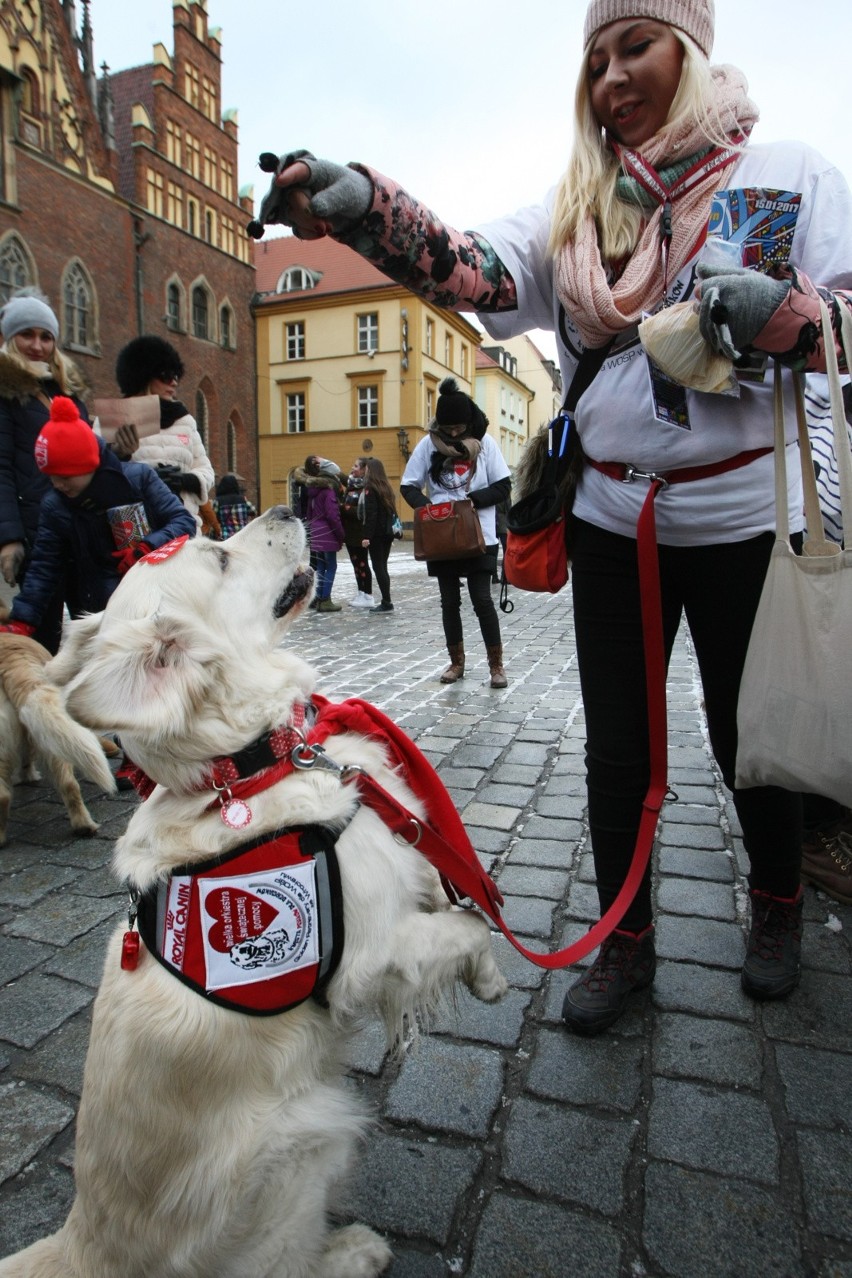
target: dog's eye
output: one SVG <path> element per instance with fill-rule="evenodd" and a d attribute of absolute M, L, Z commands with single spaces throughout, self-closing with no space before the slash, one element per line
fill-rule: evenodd
<path fill-rule="evenodd" d="M 225 573 L 229 566 L 229 555 L 223 550 L 218 550 L 218 559 L 220 568 L 223 573 Z"/>

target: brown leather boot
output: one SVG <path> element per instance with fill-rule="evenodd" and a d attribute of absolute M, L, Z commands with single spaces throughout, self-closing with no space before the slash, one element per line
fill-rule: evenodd
<path fill-rule="evenodd" d="M 508 683 L 503 664 L 503 649 L 502 645 L 487 646 L 487 657 L 491 676 L 490 687 L 497 689 L 506 688 Z"/>
<path fill-rule="evenodd" d="M 450 658 L 450 664 L 440 677 L 440 682 L 444 684 L 452 684 L 464 677 L 465 669 L 465 655 L 463 643 L 448 645 L 448 651 Z"/>

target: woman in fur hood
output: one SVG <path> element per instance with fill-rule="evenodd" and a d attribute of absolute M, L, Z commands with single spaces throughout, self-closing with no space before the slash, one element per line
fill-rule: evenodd
<path fill-rule="evenodd" d="M 51 402 L 57 393 L 72 399 L 83 421 L 90 421 L 82 396 L 87 389 L 81 371 L 58 350 L 59 321 L 44 297 L 33 290 L 22 290 L 11 297 L 0 310 L 0 528 L 0 571 L 9 587 L 22 584 L 36 537 L 42 500 L 51 483 L 36 466 L 34 451 L 35 439 L 49 419 Z M 59 589 L 46 611 L 35 637 L 53 654 L 59 649 L 65 590 Z"/>

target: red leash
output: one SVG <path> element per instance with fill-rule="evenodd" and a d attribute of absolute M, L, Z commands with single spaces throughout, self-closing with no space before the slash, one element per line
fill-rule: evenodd
<path fill-rule="evenodd" d="M 667 720 L 664 641 L 654 502 L 658 492 L 671 484 L 691 481 L 734 470 L 773 450 L 766 448 L 744 452 L 720 462 L 656 474 L 622 463 L 607 463 L 586 459 L 589 465 L 617 481 L 630 482 L 641 477 L 651 482 L 636 527 L 648 709 L 650 777 L 631 864 L 622 887 L 606 913 L 577 942 L 546 955 L 526 948 L 514 935 L 501 916 L 503 898 L 493 879 L 485 872 L 456 809 L 440 777 L 414 742 L 374 705 L 356 698 L 338 704 L 314 695 L 317 719 L 298 746 L 277 762 L 250 777 L 233 780 L 215 802 L 225 807 L 260 792 L 294 770 L 321 766 L 335 771 L 343 783 L 356 782 L 362 802 L 372 808 L 398 839 L 418 849 L 436 869 L 451 900 L 468 898 L 478 905 L 520 954 L 541 968 L 556 969 L 570 966 L 589 954 L 617 927 L 635 896 L 647 868 L 661 809 L 667 790 Z M 393 754 L 409 785 L 423 801 L 431 820 L 419 819 L 360 768 L 335 763 L 321 745 L 332 735 L 348 731 L 379 739 Z M 133 779 L 144 799 L 154 786 L 137 768 Z"/>
<path fill-rule="evenodd" d="M 319 757 L 328 760 L 319 744 L 335 731 L 354 731 L 379 738 L 396 756 L 408 782 L 425 804 L 431 820 L 421 821 L 369 776 L 355 769 L 347 779 L 354 781 L 365 804 L 373 808 L 396 837 L 417 848 L 439 873 L 452 900 L 467 896 L 488 916 L 519 953 L 538 966 L 550 969 L 565 968 L 585 957 L 615 928 L 633 899 L 646 868 L 659 811 L 666 792 L 664 743 L 662 777 L 655 809 L 650 791 L 643 820 L 646 846 L 643 853 L 639 845 L 625 883 L 609 910 L 585 935 L 572 944 L 547 955 L 528 949 L 516 938 L 503 919 L 500 908 L 504 901 L 495 882 L 484 870 L 457 811 L 440 778 L 417 746 L 382 712 L 369 703 L 355 699 L 336 704 L 314 698 L 320 708 L 316 724 L 308 734 L 306 752 L 320 747 Z M 657 609 L 657 624 L 661 636 L 661 617 Z M 663 681 L 662 696 L 664 717 L 665 693 Z"/>

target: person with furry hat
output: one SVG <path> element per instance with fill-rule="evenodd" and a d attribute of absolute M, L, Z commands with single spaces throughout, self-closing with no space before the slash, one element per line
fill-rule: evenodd
<path fill-rule="evenodd" d="M 332 600 L 331 594 L 337 568 L 337 553 L 344 544 L 345 534 L 340 506 L 345 490 L 340 477 L 340 468 L 331 460 L 313 454 L 308 456 L 303 467 L 294 468 L 293 483 L 299 486 L 300 516 L 307 526 L 310 547 L 311 563 L 316 573 L 316 594 L 311 606 L 315 611 L 323 613 L 341 611 L 341 605 Z"/>
<path fill-rule="evenodd" d="M 119 353 L 116 364 L 116 379 L 123 396 L 130 397 L 155 394 L 159 396 L 161 425 L 160 434 L 138 438 L 134 429 L 121 428 L 117 435 L 120 455 L 153 466 L 196 519 L 200 531 L 199 507 L 206 503 L 214 482 L 214 473 L 194 418 L 177 398 L 177 389 L 185 370 L 179 353 L 171 343 L 155 335 L 143 335 L 128 342 Z"/>
<path fill-rule="evenodd" d="M 294 149 L 280 156 L 258 222 L 284 222 L 305 239 L 330 234 L 435 306 L 476 313 L 497 342 L 536 327 L 554 331 L 564 385 L 569 387 L 584 351 L 596 352 L 597 370 L 578 398 L 572 421 L 586 458 L 571 514 L 573 614 L 587 738 L 588 817 L 601 912 L 618 902 L 636 844 L 651 772 L 637 527 L 644 501 L 653 499 L 662 602 L 666 658 L 683 617 L 689 625 L 701 674 L 710 740 L 723 778 L 731 791 L 749 863 L 750 930 L 739 982 L 750 999 L 785 999 L 800 981 L 802 797 L 776 787 L 736 788 L 738 692 L 751 630 L 775 538 L 773 377 L 763 371 L 775 359 L 788 403 L 792 398 L 792 370 L 825 371 L 820 299 L 829 307 L 838 355 L 841 308 L 852 309 L 852 195 L 839 169 L 803 142 L 755 142 L 759 114 L 739 68 L 710 64 L 715 18 L 713 0 L 592 0 L 585 8 L 570 160 L 561 181 L 543 200 L 471 232 L 455 231 L 396 182 L 362 164 L 341 165 Z M 593 1035 L 616 1023 L 637 993 L 652 984 L 656 966 L 651 867 L 591 966 L 566 992 L 562 1017 L 570 1030 Z M 740 394 L 700 392 L 663 379 L 647 359 L 637 328 L 644 317 L 686 300 L 697 302 L 700 333 L 710 349 L 731 361 Z M 801 538 L 803 507 L 799 466 L 788 463 L 790 527 Z M 795 450 L 796 415 L 787 414 L 787 444 Z M 525 167 L 518 156 L 508 170 L 515 186 Z"/>
<path fill-rule="evenodd" d="M 82 398 L 87 388 L 81 371 L 58 350 L 59 324 L 56 316 L 43 294 L 28 288 L 13 294 L 0 310 L 0 518 L 0 572 L 9 587 L 23 584 L 29 566 L 37 533 L 41 503 L 51 484 L 35 464 L 34 443 L 49 416 L 51 402 L 56 395 L 70 396 L 81 419 L 88 423 L 88 413 Z M 53 599 L 45 609 L 35 638 L 53 654 L 60 644 L 65 597 L 63 583 L 59 582 Z"/>
<path fill-rule="evenodd" d="M 0 630 L 34 636 L 59 582 L 68 570 L 68 606 L 72 617 L 102 610 L 126 571 L 149 552 L 176 538 L 196 535 L 195 519 L 148 465 L 121 461 L 80 417 L 74 400 L 58 395 L 51 401 L 50 416 L 34 442 L 35 463 L 50 485 L 42 503 L 38 531 L 27 576 L 12 605 L 9 621 Z M 146 528 L 143 540 L 114 535 L 117 508 L 133 507 Z"/>
<path fill-rule="evenodd" d="M 475 507 L 485 542 L 484 553 L 464 559 L 427 561 L 427 572 L 438 580 L 443 628 L 450 663 L 439 678 L 445 684 L 455 683 L 465 675 L 465 652 L 461 611 L 461 579 L 467 580 L 467 589 L 485 645 L 492 689 L 507 687 L 500 627 L 490 588 L 496 571 L 498 550 L 495 505 L 509 496 L 511 485 L 510 471 L 495 440 L 487 434 L 488 420 L 481 408 L 451 377 L 441 381 L 434 419 L 429 423 L 429 433 L 415 446 L 401 479 L 400 493 L 412 508 L 469 497 Z"/>

